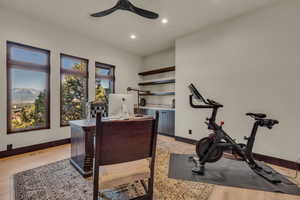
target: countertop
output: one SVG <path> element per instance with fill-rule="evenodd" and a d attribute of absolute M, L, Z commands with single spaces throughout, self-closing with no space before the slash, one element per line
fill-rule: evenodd
<path fill-rule="evenodd" d="M 94 118 L 92 119 L 74 120 L 69 122 L 71 126 L 73 125 L 85 128 L 94 128 L 96 125 L 96 119 Z M 144 115 L 141 117 L 132 117 L 128 119 L 124 119 L 120 117 L 108 117 L 102 118 L 102 121 L 121 121 L 125 122 L 128 121 L 135 121 L 148 119 L 152 119 L 154 117 L 149 115 Z"/>
<path fill-rule="evenodd" d="M 165 106 L 154 106 L 148 105 L 150 106 L 143 106 L 139 108 L 142 109 L 146 109 L 159 110 L 174 111 L 175 111 L 175 108 L 173 108 Z"/>

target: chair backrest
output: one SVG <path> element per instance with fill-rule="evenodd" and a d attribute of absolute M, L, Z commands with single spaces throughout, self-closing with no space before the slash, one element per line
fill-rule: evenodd
<path fill-rule="evenodd" d="M 106 117 L 108 116 L 108 112 L 107 105 L 104 103 L 93 103 L 89 106 L 91 106 L 90 109 L 90 118 L 96 118 L 97 113 L 101 113 L 102 115 L 102 117 Z"/>
<path fill-rule="evenodd" d="M 148 158 L 153 156 L 156 147 L 157 129 L 157 120 L 150 118 L 131 120 L 124 120 L 102 121 L 101 118 L 102 118 L 100 114 L 97 114 L 96 125 L 96 149 L 95 154 L 98 166 L 103 165 L 108 165 L 115 164 L 143 159 Z M 157 118 L 158 120 L 158 113 Z"/>

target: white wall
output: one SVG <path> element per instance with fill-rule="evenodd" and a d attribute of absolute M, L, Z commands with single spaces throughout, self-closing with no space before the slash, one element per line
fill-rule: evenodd
<path fill-rule="evenodd" d="M 175 66 L 175 50 L 176 49 L 173 48 L 158 52 L 154 54 L 144 57 L 143 58 L 143 71 L 147 71 L 165 67 Z M 173 96 L 148 96 L 146 97 L 145 97 L 148 103 L 152 104 L 156 104 L 171 105 L 172 101 L 175 97 Z M 160 85 L 146 86 L 140 87 L 143 89 L 152 91 L 156 92 L 175 91 L 175 84 L 166 84 L 164 85 Z M 165 78 L 174 78 L 175 76 L 175 72 L 168 72 L 164 73 L 158 74 L 153 75 L 140 77 L 140 81 L 147 80 Z"/>
<path fill-rule="evenodd" d="M 175 48 L 169 48 L 171 49 L 164 50 L 148 56 L 143 57 L 143 69 L 144 71 L 151 70 L 164 67 L 175 66 Z"/>
<path fill-rule="evenodd" d="M 193 82 L 206 98 L 211 98 L 225 105 L 219 115 L 219 119 L 225 120 L 225 129 L 234 137 L 241 141 L 244 135 L 249 135 L 254 121 L 245 116 L 245 112 L 265 112 L 272 118 L 278 119 L 281 123 L 270 130 L 263 128 L 259 129 L 255 148 L 255 152 L 290 160 L 295 161 L 300 158 L 300 150 L 299 146 L 300 138 L 299 121 L 300 117 L 300 77 L 300 0 L 285 0 L 270 8 L 263 9 L 251 14 L 244 16 L 216 25 L 209 26 L 197 33 L 187 36 L 176 41 L 176 99 L 177 103 L 176 114 L 176 135 L 189 138 L 196 139 L 206 136 L 209 132 L 203 122 L 210 112 L 203 110 L 190 108 L 188 101 L 189 92 L 187 87 L 189 83 Z M 192 129 L 194 134 L 188 135 L 188 129 Z"/>
<path fill-rule="evenodd" d="M 126 52 L 111 47 L 104 43 L 90 40 L 71 31 L 64 30 L 63 28 L 46 23 L 42 23 L 34 19 L 28 18 L 12 11 L 0 10 L 0 25 L 1 29 L 0 34 L 0 111 L 0 151 L 6 150 L 6 144 L 13 144 L 14 148 L 52 141 L 71 137 L 69 127 L 64 128 L 60 128 L 60 109 L 60 53 L 64 53 L 89 59 L 89 72 L 90 76 L 89 85 L 89 98 L 93 99 L 95 92 L 94 78 L 95 76 L 94 65 L 95 61 L 116 65 L 116 93 L 124 93 L 127 86 L 136 87 L 138 80 L 137 72 L 138 73 L 142 64 L 142 58 L 132 55 Z M 7 135 L 6 128 L 6 42 L 7 40 L 47 49 L 51 51 L 51 130 L 37 131 Z"/>

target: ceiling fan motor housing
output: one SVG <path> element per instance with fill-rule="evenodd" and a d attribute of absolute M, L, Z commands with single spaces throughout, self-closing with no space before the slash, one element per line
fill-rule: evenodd
<path fill-rule="evenodd" d="M 90 15 L 93 17 L 101 17 L 106 16 L 116 11 L 117 10 L 125 10 L 129 11 L 146 18 L 151 19 L 157 19 L 159 16 L 160 15 L 156 13 L 151 11 L 142 9 L 135 6 L 128 0 L 119 0 L 115 6 L 107 10 L 92 14 Z"/>

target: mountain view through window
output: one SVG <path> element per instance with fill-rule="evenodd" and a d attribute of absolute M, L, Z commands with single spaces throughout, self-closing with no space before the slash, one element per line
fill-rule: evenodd
<path fill-rule="evenodd" d="M 49 93 L 50 55 L 49 51 L 10 42 L 8 42 L 7 47 L 8 55 L 7 59 L 8 81 L 8 132 L 18 132 L 37 129 L 49 128 L 49 99 L 50 95 Z"/>

